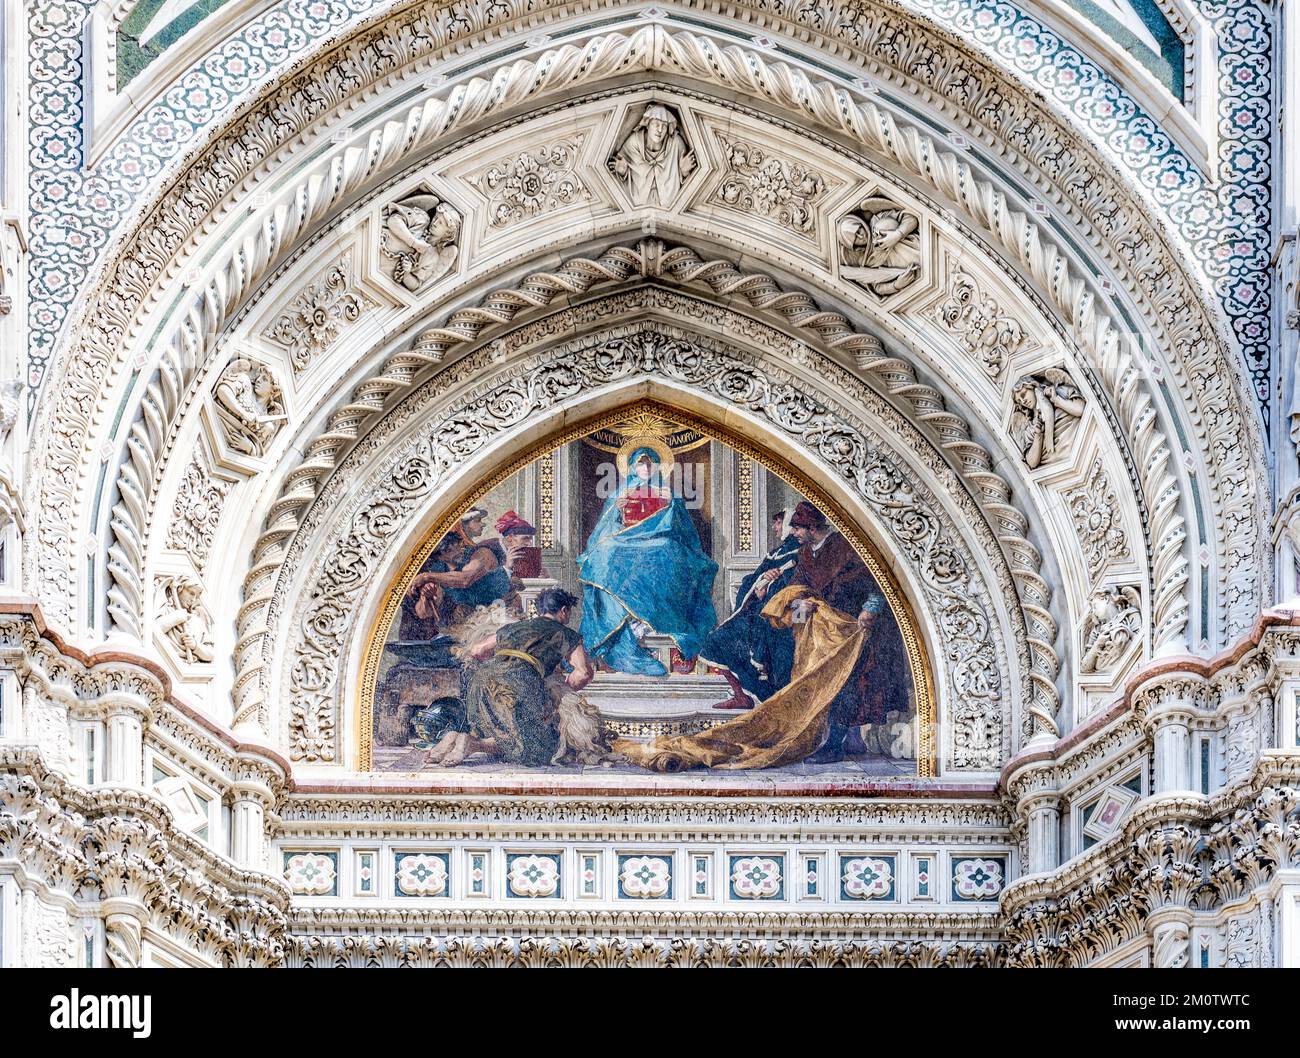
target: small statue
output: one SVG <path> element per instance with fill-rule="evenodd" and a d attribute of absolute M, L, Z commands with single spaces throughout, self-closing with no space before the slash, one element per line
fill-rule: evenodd
<path fill-rule="evenodd" d="M 647 105 L 635 127 L 624 140 L 609 163 L 612 173 L 623 182 L 634 205 L 639 206 L 651 205 L 668 206 L 676 197 L 682 185 L 697 168 L 696 159 L 680 130 L 678 119 L 671 109 L 661 104 L 653 103 Z"/>
<path fill-rule="evenodd" d="M 189 664 L 213 661 L 214 653 L 207 614 L 202 604 L 202 589 L 199 584 L 185 577 L 168 577 L 159 582 L 165 594 L 158 628 L 175 647 L 183 661 Z"/>
<path fill-rule="evenodd" d="M 228 446 L 239 453 L 258 458 L 265 456 L 271 441 L 286 418 L 281 390 L 269 368 L 245 358 L 237 358 L 231 362 L 219 377 L 213 396 L 216 415 L 224 428 Z"/>
<path fill-rule="evenodd" d="M 1050 368 L 1038 375 L 1026 375 L 1019 379 L 1012 391 L 1013 412 L 1009 430 L 1016 441 L 1029 468 L 1034 470 L 1062 451 L 1065 427 L 1082 416 L 1085 404 L 1083 395 L 1063 369 Z"/>
<path fill-rule="evenodd" d="M 436 194 L 424 193 L 413 195 L 390 206 L 386 212 L 381 242 L 381 252 L 393 262 L 392 278 L 409 291 L 415 292 L 448 273 L 457 260 L 462 221 L 459 213 Z"/>
<path fill-rule="evenodd" d="M 842 275 L 882 297 L 901 291 L 919 279 L 921 254 L 918 217 L 902 210 L 888 199 L 876 196 L 864 199 L 854 212 L 843 218 L 836 227 Z"/>
<path fill-rule="evenodd" d="M 1139 634 L 1141 626 L 1141 595 L 1133 586 L 1103 588 L 1091 597 L 1082 627 L 1084 651 L 1080 666 L 1081 673 L 1093 673 L 1105 669 L 1117 662 L 1134 638 Z"/>

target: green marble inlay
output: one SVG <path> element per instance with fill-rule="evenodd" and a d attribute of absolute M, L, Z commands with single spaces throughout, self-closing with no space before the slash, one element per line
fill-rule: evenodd
<path fill-rule="evenodd" d="M 1065 0 L 1069 5 L 1104 32 L 1135 60 L 1143 66 L 1181 102 L 1184 96 L 1184 44 L 1154 0 Z"/>
<path fill-rule="evenodd" d="M 181 0 L 139 0 L 119 25 L 116 40 L 116 57 L 117 91 L 121 90 L 163 52 L 202 21 L 225 4 L 229 0 L 195 0 L 188 4 Z"/>

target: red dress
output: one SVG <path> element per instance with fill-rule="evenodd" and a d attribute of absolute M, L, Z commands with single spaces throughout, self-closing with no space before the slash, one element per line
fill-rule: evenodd
<path fill-rule="evenodd" d="M 661 494 L 661 490 L 648 486 L 640 486 L 619 497 L 617 504 L 624 526 L 636 525 L 666 507 L 670 501 L 668 497 Z"/>

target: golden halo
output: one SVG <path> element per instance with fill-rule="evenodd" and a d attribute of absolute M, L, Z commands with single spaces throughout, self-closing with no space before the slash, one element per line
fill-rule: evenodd
<path fill-rule="evenodd" d="M 616 460 L 621 482 L 626 482 L 630 470 L 629 461 L 632 455 L 640 448 L 648 448 L 658 456 L 660 470 L 661 482 L 668 477 L 675 463 L 675 457 L 665 438 L 661 435 L 643 434 L 631 437 L 620 447 L 616 455 Z"/>

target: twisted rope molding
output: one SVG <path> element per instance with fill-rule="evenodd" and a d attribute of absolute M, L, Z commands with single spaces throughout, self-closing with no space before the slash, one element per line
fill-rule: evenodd
<path fill-rule="evenodd" d="M 302 463 L 288 473 L 253 551 L 252 565 L 244 583 L 244 603 L 236 617 L 236 722 L 261 717 L 268 690 L 264 677 L 271 666 L 274 642 L 270 612 L 286 559 L 285 543 L 299 531 L 303 517 L 343 455 L 398 394 L 407 392 L 422 369 L 440 363 L 453 348 L 482 340 L 492 329 L 508 327 L 522 312 L 545 309 L 557 299 L 585 294 L 597 286 L 622 283 L 637 276 L 659 276 L 684 286 L 704 285 L 719 299 L 742 298 L 756 310 L 776 315 L 787 326 L 810 333 L 828 347 L 845 353 L 893 394 L 908 401 L 917 418 L 930 426 L 939 446 L 951 454 L 951 463 L 967 484 L 1003 548 L 1019 595 L 1030 655 L 1028 708 L 1037 729 L 1056 733 L 1054 718 L 1060 702 L 1055 685 L 1061 662 L 1053 647 L 1058 628 L 1048 609 L 1052 591 L 1041 575 L 1041 556 L 1025 537 L 1029 519 L 1011 504 L 1011 485 L 995 471 L 989 451 L 971 439 L 968 423 L 948 410 L 940 392 L 919 382 L 911 364 L 885 354 L 877 337 L 859 332 L 841 313 L 821 309 L 808 293 L 783 291 L 770 276 L 742 271 L 728 260 L 704 260 L 690 247 L 669 248 L 657 240 L 643 240 L 636 249 L 614 246 L 597 258 L 571 258 L 554 271 L 529 274 L 517 288 L 491 291 L 480 304 L 454 310 L 442 326 L 423 331 L 408 351 L 399 352 L 354 391 L 352 401 L 333 414 L 321 434 L 304 445 Z"/>
<path fill-rule="evenodd" d="M 181 401 L 176 381 L 191 379 L 212 328 L 251 287 L 283 248 L 327 213 L 331 203 L 356 190 L 385 163 L 436 138 L 455 125 L 512 105 L 532 92 L 553 91 L 618 68 L 670 69 L 761 94 L 873 146 L 969 209 L 972 217 L 988 228 L 1050 294 L 1097 365 L 1136 447 L 1144 495 L 1154 516 L 1156 591 L 1153 601 L 1157 646 L 1178 642 L 1186 631 L 1188 566 L 1183 550 L 1186 538 L 1177 482 L 1169 470 L 1169 448 L 1155 423 L 1156 415 L 1132 356 L 1108 317 L 1098 311 L 1084 281 L 1072 278 L 1064 258 L 1026 215 L 1009 210 L 1000 192 L 974 177 L 971 167 L 914 129 L 900 127 L 871 103 L 857 104 L 842 90 L 781 64 L 770 68 L 759 55 L 647 26 L 628 37 L 597 37 L 582 48 L 566 47 L 497 72 L 492 81 L 475 80 L 450 92 L 446 100 L 431 100 L 369 135 L 366 149 L 348 147 L 296 189 L 291 202 L 282 202 L 251 232 L 191 309 L 146 397 L 150 406 L 132 428 L 124 491 L 114 510 L 116 552 L 110 556 L 114 623 L 137 636 L 140 624 L 130 614 L 140 609 L 139 534 L 130 540 L 131 525 L 149 512 L 143 482 L 156 476 L 166 423 Z M 46 475 L 47 492 L 67 491 L 63 474 Z M 1215 449 L 1224 458 L 1241 454 L 1237 445 Z M 1223 427 L 1233 416 L 1219 414 L 1208 420 Z M 1233 523 L 1245 532 L 1253 522 L 1247 517 Z M 1250 506 L 1248 481 L 1239 493 Z M 1202 353 L 1210 350 L 1208 339 L 1201 337 Z M 48 544 L 53 533 L 42 529 L 42 539 Z M 1239 610 L 1252 600 L 1239 595 Z"/>
<path fill-rule="evenodd" d="M 130 457 L 121 477 L 121 501 L 113 508 L 112 523 L 114 540 L 110 548 L 110 609 L 117 627 L 139 636 L 143 590 L 143 526 L 149 518 L 149 503 L 142 485 L 147 474 L 155 490 L 167 425 L 181 403 L 182 383 L 197 373 L 206 333 L 217 333 L 230 307 L 242 300 L 260 275 L 277 258 L 279 249 L 324 215 L 332 202 L 365 183 L 371 174 L 400 151 L 405 152 L 445 131 L 446 104 L 433 99 L 409 112 L 405 123 L 392 122 L 370 134 L 367 153 L 354 148 L 333 159 L 325 173 L 318 171 L 300 185 L 292 203 L 283 203 L 262 223 L 261 238 L 252 232 L 195 305 L 146 395 L 146 414 L 133 425 L 129 446 Z M 1187 582 L 1186 563 L 1180 547 L 1185 538 L 1177 508 L 1178 490 L 1171 477 L 1160 494 L 1169 500 L 1160 508 L 1170 521 L 1168 533 L 1155 526 L 1158 545 L 1155 582 L 1164 590 L 1154 599 L 1154 612 L 1162 627 L 1170 625 L 1170 616 L 1161 617 L 1162 606 L 1172 594 L 1181 605 L 1185 628 L 1186 601 L 1179 591 Z M 1040 580 L 1025 594 L 1036 656 L 1055 638 L 1056 628 L 1047 611 L 1046 583 Z M 683 43 L 653 25 L 638 31 L 631 39 L 618 37 L 614 42 L 634 51 L 638 40 L 652 54 L 662 45 Z M 710 43 L 687 40 L 697 51 L 666 50 L 668 59 L 682 66 L 687 57 L 699 61 L 716 52 Z M 581 58 L 594 49 L 607 60 L 624 49 L 601 50 L 610 38 L 602 38 L 581 49 L 560 49 L 555 60 Z M 785 86 L 804 96 L 815 88 L 803 75 L 784 66 L 778 72 L 795 81 Z M 1016 547 L 1018 566 L 1035 566 L 1042 560 L 1027 542 Z M 1164 467 L 1168 461 L 1167 446 L 1156 446 L 1143 465 Z M 1043 708 L 1041 700 L 1032 712 L 1049 731 L 1055 706 Z M 1161 576 L 1161 555 L 1167 568 L 1175 558 L 1182 560 L 1181 578 Z M 1003 197 L 986 185 L 991 197 L 988 218 L 1005 215 L 997 208 Z M 487 99 L 480 94 L 475 100 L 481 109 L 502 105 L 502 93 Z M 1144 416 L 1146 425 L 1155 417 L 1144 394 L 1135 413 Z M 1065 267 L 1049 243 L 1055 274 L 1058 280 Z M 893 121 L 866 103 L 883 127 L 894 128 Z M 1055 680 L 1035 664 L 1039 688 Z M 815 87 L 845 101 L 846 94 L 823 83 Z M 456 109 L 462 120 L 477 109 L 467 105 Z M 917 138 L 918 160 L 929 148 Z M 584 66 L 589 74 L 602 66 L 592 61 Z M 739 49 L 727 49 L 734 59 L 745 56 Z M 893 137 L 877 131 L 881 145 Z M 953 166 L 970 169 L 948 154 Z M 517 63 L 510 69 L 517 74 L 520 67 L 537 64 Z M 1016 215 L 1033 230 L 1038 230 L 1022 215 Z M 470 94 L 474 83 L 457 90 Z M 545 75 L 558 78 L 553 65 Z M 948 186 L 949 197 L 956 197 L 956 189 Z M 518 76 L 504 80 L 518 86 Z M 1011 240 L 1010 232 L 1003 230 L 1004 242 Z M 492 84 L 503 80 L 500 71 Z M 1121 401 L 1121 411 L 1131 406 Z"/>

